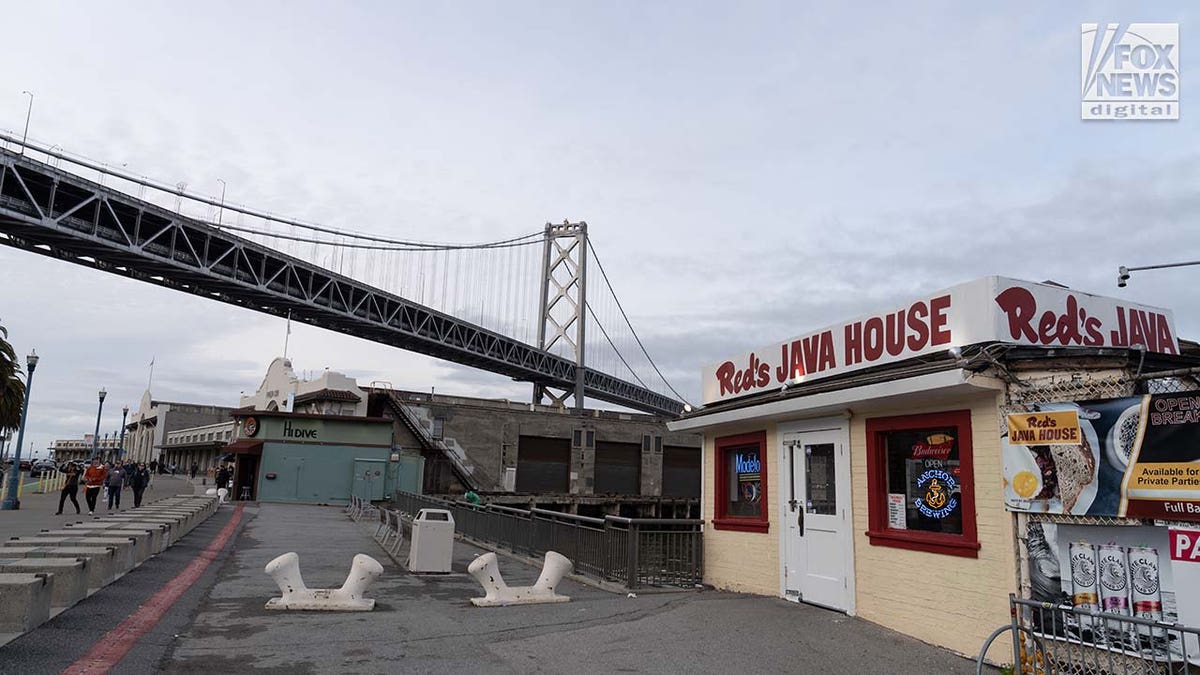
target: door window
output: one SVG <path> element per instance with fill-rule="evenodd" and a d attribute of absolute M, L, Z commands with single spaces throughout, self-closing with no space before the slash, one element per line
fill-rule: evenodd
<path fill-rule="evenodd" d="M 835 454 L 836 448 L 833 443 L 805 445 L 807 511 L 811 514 L 824 515 L 836 515 L 836 505 Z"/>

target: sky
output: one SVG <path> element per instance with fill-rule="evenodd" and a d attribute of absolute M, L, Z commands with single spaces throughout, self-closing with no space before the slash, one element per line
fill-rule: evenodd
<path fill-rule="evenodd" d="M 698 401 L 702 365 L 987 274 L 1042 281 L 1172 309 L 1182 338 L 1200 339 L 1200 316 L 1191 290 L 1199 268 L 1135 273 L 1127 289 L 1115 287 L 1116 267 L 1200 259 L 1199 110 L 1192 111 L 1191 3 L 1015 2 L 838 3 L 834 2 L 194 2 L 48 2 L 6 7 L 6 45 L 0 80 L 0 129 L 22 133 L 31 90 L 30 139 L 214 197 L 225 180 L 229 201 L 311 222 L 405 239 L 476 243 L 525 234 L 550 221 L 585 220 L 615 290 L 656 363 L 685 398 Z M 42 452 L 55 438 L 79 438 L 96 426 L 97 389 L 107 389 L 100 434 L 118 430 L 122 405 L 136 408 L 154 365 L 154 398 L 235 406 L 242 391 L 253 391 L 284 344 L 284 320 L 0 246 L 0 319 L 18 353 L 39 352 L 25 445 Z M 1096 21 L 1180 23 L 1181 120 L 1172 122 L 1080 121 L 1080 23 Z M 293 325 L 288 354 L 300 372 L 331 369 L 409 389 L 525 400 L 529 385 L 305 325 Z"/>

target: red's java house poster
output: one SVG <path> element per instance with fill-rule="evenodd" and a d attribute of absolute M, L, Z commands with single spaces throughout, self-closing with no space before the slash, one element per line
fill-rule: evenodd
<path fill-rule="evenodd" d="M 1007 426 L 1002 432 L 1005 501 L 1010 510 L 1018 511 L 1200 522 L 1200 391 L 1086 401 L 1007 407 Z"/>

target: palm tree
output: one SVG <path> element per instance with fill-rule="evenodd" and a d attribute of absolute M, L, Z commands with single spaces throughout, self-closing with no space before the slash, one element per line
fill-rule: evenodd
<path fill-rule="evenodd" d="M 0 325 L 0 432 L 16 429 L 19 425 L 22 405 L 25 391 L 25 384 L 22 371 L 14 349 L 7 339 L 8 335 L 7 329 Z"/>

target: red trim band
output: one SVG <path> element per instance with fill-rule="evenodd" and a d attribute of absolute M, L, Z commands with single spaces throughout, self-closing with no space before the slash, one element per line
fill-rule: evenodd
<path fill-rule="evenodd" d="M 245 503 L 238 505 L 230 520 L 203 551 L 182 571 L 165 585 L 120 624 L 106 634 L 82 657 L 63 671 L 64 675 L 107 673 L 133 648 L 139 639 L 152 630 L 183 593 L 195 583 L 230 540 L 242 517 Z"/>

